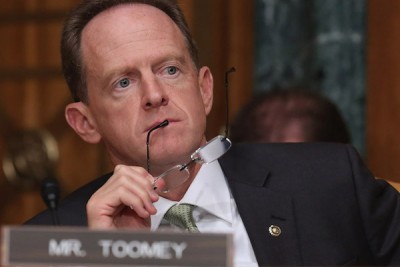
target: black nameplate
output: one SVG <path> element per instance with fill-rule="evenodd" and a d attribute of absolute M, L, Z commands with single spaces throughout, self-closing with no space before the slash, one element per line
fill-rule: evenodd
<path fill-rule="evenodd" d="M 172 232 L 160 231 L 160 232 L 120 230 L 116 231 L 99 231 L 81 228 L 16 226 L 18 227 L 2 227 L 2 266 L 109 266 L 188 266 L 215 266 L 228 267 L 232 266 L 233 253 L 232 244 L 232 236 L 228 234 L 207 234 Z"/>

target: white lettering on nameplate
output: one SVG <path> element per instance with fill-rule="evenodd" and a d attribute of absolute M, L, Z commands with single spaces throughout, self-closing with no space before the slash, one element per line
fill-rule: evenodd
<path fill-rule="evenodd" d="M 67 256 L 85 257 L 87 252 L 81 249 L 82 245 L 81 241 L 76 239 L 63 239 L 59 241 L 58 241 L 54 239 L 50 239 L 49 243 L 48 252 L 49 256 L 62 256 L 69 257 Z"/>
<path fill-rule="evenodd" d="M 144 241 L 131 241 L 129 242 L 121 240 L 99 240 L 98 244 L 102 247 L 102 253 L 103 257 L 113 256 L 117 258 L 123 258 L 127 257 L 134 258 L 145 258 L 168 259 L 181 259 L 183 255 L 183 251 L 187 248 L 187 244 L 184 242 L 180 243 L 165 241 L 154 242 L 149 244 L 148 242 Z"/>

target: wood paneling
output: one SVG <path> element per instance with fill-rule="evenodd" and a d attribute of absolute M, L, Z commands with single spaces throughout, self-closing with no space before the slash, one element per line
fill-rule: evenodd
<path fill-rule="evenodd" d="M 367 161 L 369 166 L 376 176 L 393 181 L 400 182 L 400 147 L 399 142 L 400 122 L 400 21 L 400 1 L 394 0 L 387 0 L 383 1 L 369 0 L 368 5 L 368 39 L 367 82 L 368 86 L 367 103 Z"/>
<path fill-rule="evenodd" d="M 221 132 L 225 128 L 226 108 L 226 104 L 224 86 L 224 74 L 233 65 L 237 71 L 229 76 L 229 117 L 233 118 L 241 107 L 252 97 L 253 87 L 253 1 L 208 0 L 201 1 L 195 1 L 194 5 L 195 11 L 192 24 L 194 35 L 199 47 L 201 62 L 210 67 L 214 76 L 214 104 L 213 109 L 208 119 L 208 123 L 207 136 L 210 138 Z"/>
<path fill-rule="evenodd" d="M 57 140 L 59 149 L 59 160 L 56 167 L 56 175 L 62 186 L 62 193 L 66 194 L 100 174 L 110 167 L 102 147 L 85 144 L 67 125 L 64 118 L 64 108 L 66 103 L 70 101 L 70 95 L 61 74 L 60 67 L 59 44 L 61 27 L 65 14 L 77 1 L 28 0 L 22 1 L 0 1 L 0 32 L 2 39 L 0 46 L 0 147 L 1 158 L 5 156 L 5 148 L 10 139 L 8 135 L 16 131 L 44 128 L 50 131 Z M 39 192 L 39 188 L 22 188 L 11 185 L 6 179 L 1 168 L 0 173 L 0 224 L 17 224 L 21 223 L 44 208 Z"/>

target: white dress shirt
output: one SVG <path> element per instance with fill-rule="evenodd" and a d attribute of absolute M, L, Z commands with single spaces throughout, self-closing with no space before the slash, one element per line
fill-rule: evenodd
<path fill-rule="evenodd" d="M 251 267 L 258 266 L 249 238 L 237 209 L 236 203 L 232 197 L 225 178 L 218 161 L 203 165 L 186 193 L 179 203 L 186 203 L 198 206 L 193 210 L 193 217 L 200 232 L 207 233 L 232 233 L 234 242 L 234 267 Z M 160 199 L 154 204 L 158 212 L 151 217 L 151 230 L 156 230 L 161 227 L 168 227 L 177 228 L 162 218 L 169 208 L 178 202 L 173 201 L 160 197 Z"/>

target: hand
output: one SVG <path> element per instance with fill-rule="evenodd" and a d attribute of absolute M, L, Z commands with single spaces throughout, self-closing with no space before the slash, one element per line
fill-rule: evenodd
<path fill-rule="evenodd" d="M 150 227 L 150 215 L 154 215 L 157 211 L 152 203 L 157 201 L 159 197 L 153 188 L 153 184 L 154 178 L 144 169 L 140 167 L 136 167 L 119 165 L 114 168 L 114 173 L 104 185 L 99 190 L 95 192 L 89 200 L 86 207 L 89 227 L 95 229 L 106 229 L 129 228 L 133 228 L 137 229 Z"/>

